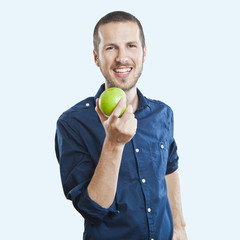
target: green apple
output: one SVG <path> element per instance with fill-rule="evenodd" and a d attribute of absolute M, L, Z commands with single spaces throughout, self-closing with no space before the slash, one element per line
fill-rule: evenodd
<path fill-rule="evenodd" d="M 120 100 L 126 96 L 124 91 L 122 89 L 114 87 L 115 88 L 110 88 L 104 91 L 101 95 L 99 101 L 99 107 L 102 113 L 108 116 L 110 116 L 113 111 L 117 105 Z M 126 109 L 126 104 L 125 106 L 122 110 L 120 115 L 122 115 Z"/>

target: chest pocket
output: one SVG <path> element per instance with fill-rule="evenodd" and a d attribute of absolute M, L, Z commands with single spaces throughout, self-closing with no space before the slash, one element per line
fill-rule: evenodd
<path fill-rule="evenodd" d="M 166 172 L 167 168 L 168 156 L 168 151 L 167 142 L 165 141 L 159 141 L 155 142 L 151 142 L 150 146 L 151 152 L 151 158 L 153 167 L 153 171 L 155 175 L 158 179 L 165 177 Z"/>
<path fill-rule="evenodd" d="M 119 181 L 122 182 L 128 183 L 136 181 L 138 181 L 137 166 L 136 161 L 134 157 L 134 154 L 132 144 L 131 142 L 128 142 L 125 146 L 122 157 L 120 169 L 119 174 Z"/>

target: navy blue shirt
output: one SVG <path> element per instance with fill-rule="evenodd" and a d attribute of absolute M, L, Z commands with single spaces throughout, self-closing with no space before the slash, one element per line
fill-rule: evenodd
<path fill-rule="evenodd" d="M 95 110 L 96 100 L 104 90 L 104 83 L 99 90 L 95 97 L 90 97 L 80 102 L 62 114 L 57 122 L 56 141 L 56 153 L 60 166 L 61 180 L 66 197 L 71 200 L 74 206 L 77 210 L 85 219 L 85 227 L 83 239 L 90 240 L 171 240 L 173 235 L 173 227 L 172 216 L 167 194 L 165 175 L 174 172 L 178 167 L 178 162 L 177 147 L 173 135 L 173 113 L 170 107 L 160 101 L 147 99 L 138 89 L 139 105 L 135 113 L 137 121 L 137 130 L 135 135 L 130 142 L 125 145 L 120 167 L 117 190 L 114 201 L 108 209 L 102 207 L 89 198 L 87 187 L 92 177 L 99 160 L 105 136 L 105 131 Z"/>

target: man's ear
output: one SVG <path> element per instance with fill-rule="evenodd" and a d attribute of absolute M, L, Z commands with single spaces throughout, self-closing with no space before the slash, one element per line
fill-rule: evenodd
<path fill-rule="evenodd" d="M 145 62 L 146 57 L 146 53 L 147 49 L 146 44 L 143 50 L 143 62 Z"/>
<path fill-rule="evenodd" d="M 100 64 L 99 66 L 99 60 L 97 52 L 94 50 L 93 51 L 94 59 L 95 63 L 99 68 Z"/>

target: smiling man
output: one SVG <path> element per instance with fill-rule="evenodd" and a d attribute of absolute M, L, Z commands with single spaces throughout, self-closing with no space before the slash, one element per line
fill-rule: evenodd
<path fill-rule="evenodd" d="M 140 31 L 138 25 L 134 22 L 112 22 L 99 26 L 98 35 L 99 43 L 98 47 L 95 47 L 94 54 L 96 63 L 100 68 L 102 73 L 106 80 L 107 87 L 117 87 L 122 88 L 125 92 L 133 88 L 136 88 L 136 84 L 142 72 L 143 67 L 143 63 L 146 55 L 146 49 L 145 44 L 143 47 L 140 38 Z"/>
<path fill-rule="evenodd" d="M 83 239 L 88 240 L 173 240 L 187 240 L 181 204 L 179 181 L 177 170 L 178 164 L 177 146 L 173 136 L 173 114 L 171 108 L 159 100 L 151 100 L 143 96 L 136 86 L 138 80 L 141 75 L 146 54 L 145 38 L 141 24 L 134 16 L 128 13 L 118 11 L 105 15 L 96 25 L 94 31 L 94 60 L 105 78 L 105 82 L 94 97 L 90 97 L 80 102 L 62 114 L 57 123 L 56 140 L 56 153 L 60 166 L 61 177 L 65 196 L 72 201 L 74 206 L 85 219 L 85 227 Z M 99 109 L 99 97 L 104 90 L 112 87 L 118 87 L 125 91 L 126 98 L 122 99 L 109 117 L 105 116 Z M 125 103 L 127 103 L 127 108 L 123 115 L 119 117 Z"/>

